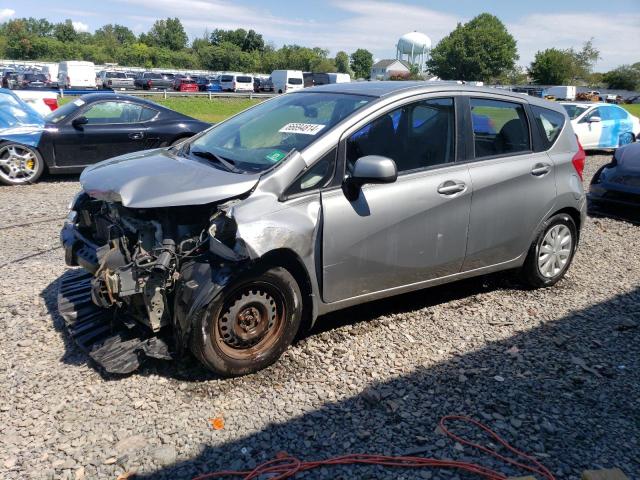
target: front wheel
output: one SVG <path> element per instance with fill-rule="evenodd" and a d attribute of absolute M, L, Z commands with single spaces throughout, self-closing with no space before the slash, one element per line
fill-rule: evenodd
<path fill-rule="evenodd" d="M 539 288 L 552 286 L 564 276 L 572 261 L 577 245 L 577 228 L 573 219 L 568 214 L 557 214 L 546 221 L 542 230 L 532 244 L 529 251 L 521 272 L 522 279 L 530 286 L 534 288 Z"/>
<path fill-rule="evenodd" d="M 34 148 L 22 144 L 11 142 L 0 143 L 0 183 L 7 185 L 15 185 L 31 183 L 37 181 L 44 171 L 44 162 L 39 152 Z"/>
<path fill-rule="evenodd" d="M 227 287 L 222 294 L 194 324 L 191 346 L 192 352 L 206 367 L 223 376 L 237 376 L 256 372 L 274 363 L 282 354 L 294 339 L 300 325 L 302 316 L 302 299 L 298 283 L 287 270 L 279 267 L 254 274 Z"/>

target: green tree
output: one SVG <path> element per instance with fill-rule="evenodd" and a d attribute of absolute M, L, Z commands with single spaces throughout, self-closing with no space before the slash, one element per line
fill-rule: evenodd
<path fill-rule="evenodd" d="M 573 77 L 574 73 L 574 60 L 571 54 L 565 50 L 552 48 L 542 51 L 538 51 L 535 56 L 529 68 L 529 72 L 535 83 L 545 85 L 560 85 L 568 83 Z"/>
<path fill-rule="evenodd" d="M 640 62 L 633 65 L 623 65 L 604 74 L 602 79 L 609 89 L 634 90 L 640 89 Z"/>
<path fill-rule="evenodd" d="M 185 48 L 188 41 L 188 37 L 179 19 L 177 18 L 168 18 L 165 20 L 157 20 L 148 33 L 140 35 L 140 41 L 150 46 L 155 46 L 164 48 L 175 51 L 181 50 Z"/>
<path fill-rule="evenodd" d="M 343 51 L 336 52 L 335 61 L 335 65 L 338 73 L 351 73 L 349 63 L 349 57 L 347 53 Z"/>
<path fill-rule="evenodd" d="M 373 57 L 372 53 L 365 49 L 357 49 L 353 54 L 352 52 L 350 59 L 351 59 L 350 66 L 353 71 L 356 78 L 369 78 L 370 76 L 371 68 L 373 64 Z"/>
<path fill-rule="evenodd" d="M 218 46 L 224 43 L 229 43 L 238 47 L 245 52 L 250 52 L 255 50 L 262 51 L 265 49 L 265 44 L 262 35 L 252 30 L 247 31 L 241 28 L 234 30 L 215 29 L 210 36 L 210 43 L 215 46 Z"/>
<path fill-rule="evenodd" d="M 76 41 L 78 39 L 78 35 L 70 19 L 68 19 L 63 22 L 56 24 L 53 29 L 53 34 L 57 40 L 67 43 Z"/>
<path fill-rule="evenodd" d="M 43 18 L 38 19 L 31 17 L 24 20 L 25 22 L 25 26 L 28 32 L 36 36 L 44 37 L 48 37 L 53 35 L 54 28 L 54 24 Z"/>
<path fill-rule="evenodd" d="M 433 74 L 445 80 L 472 80 L 488 82 L 514 67 L 518 57 L 516 42 L 504 25 L 497 17 L 487 13 L 482 13 L 467 23 L 458 25 L 452 32 L 441 40 L 431 51 L 431 56 L 427 63 L 428 70 Z"/>

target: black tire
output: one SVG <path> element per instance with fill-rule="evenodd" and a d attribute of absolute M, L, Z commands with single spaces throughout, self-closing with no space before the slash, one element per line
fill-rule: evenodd
<path fill-rule="evenodd" d="M 13 147 L 22 151 L 26 151 L 32 154 L 32 158 L 35 163 L 33 170 L 36 171 L 26 179 L 24 177 L 18 178 L 14 181 L 7 177 L 9 176 L 9 171 L 11 167 L 0 165 L 0 184 L 9 185 L 9 186 L 35 183 L 40 178 L 44 171 L 45 167 L 44 161 L 41 154 L 36 148 L 15 142 L 0 142 L 0 159 L 8 155 L 7 150 Z"/>
<path fill-rule="evenodd" d="M 299 287 L 295 279 L 286 269 L 280 267 L 256 272 L 226 287 L 221 295 L 194 323 L 192 332 L 191 349 L 194 355 L 208 368 L 218 374 L 226 377 L 243 375 L 256 372 L 274 363 L 294 340 L 302 320 L 302 299 Z M 249 336 L 258 331 L 260 327 L 266 330 L 252 339 L 242 338 L 243 334 Z M 248 318 L 249 323 L 256 327 L 247 331 L 247 325 L 242 324 Z"/>
<path fill-rule="evenodd" d="M 520 273 L 521 279 L 529 286 L 533 288 L 543 288 L 552 286 L 559 281 L 563 277 L 570 266 L 577 247 L 578 235 L 576 224 L 570 215 L 562 213 L 555 215 L 547 220 L 530 247 L 527 257 Z M 541 251 L 547 233 L 559 226 L 563 226 L 567 228 L 570 233 L 571 239 L 568 256 L 566 263 L 553 272 L 548 272 L 546 276 L 541 270 L 540 264 L 541 258 Z"/>

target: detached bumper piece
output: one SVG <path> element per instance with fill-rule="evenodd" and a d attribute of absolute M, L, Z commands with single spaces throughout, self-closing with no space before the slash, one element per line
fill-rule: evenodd
<path fill-rule="evenodd" d="M 58 309 L 65 322 L 70 335 L 82 350 L 86 352 L 105 372 L 113 374 L 128 374 L 138 369 L 147 357 L 168 360 L 173 358 L 168 345 L 163 340 L 147 331 L 133 320 L 126 317 L 115 309 L 106 309 L 98 307 L 91 300 L 91 274 L 80 268 L 64 275 L 61 280 L 58 298 Z"/>

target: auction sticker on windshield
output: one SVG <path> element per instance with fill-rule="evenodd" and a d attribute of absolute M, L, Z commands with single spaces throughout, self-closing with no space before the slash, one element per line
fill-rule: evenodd
<path fill-rule="evenodd" d="M 274 150 L 265 156 L 266 158 L 267 159 L 275 163 L 281 160 L 286 157 L 286 153 L 279 150 Z"/>
<path fill-rule="evenodd" d="M 297 123 L 290 123 L 283 126 L 279 131 L 281 133 L 289 133 L 309 135 L 315 135 L 326 126 L 321 124 Z"/>

